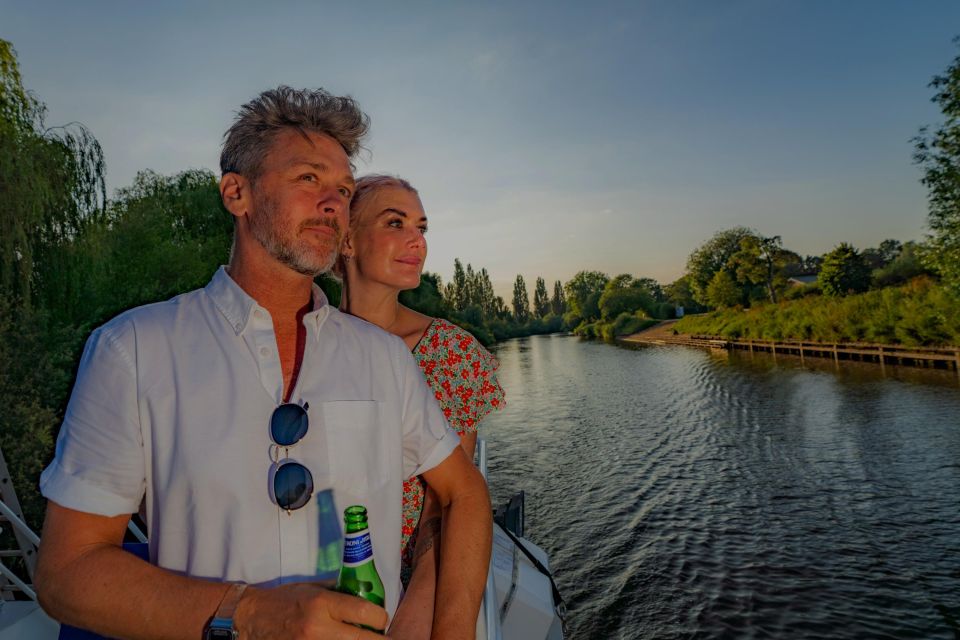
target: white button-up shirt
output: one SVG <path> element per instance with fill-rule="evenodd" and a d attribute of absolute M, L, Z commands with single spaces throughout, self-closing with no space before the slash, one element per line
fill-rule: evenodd
<path fill-rule="evenodd" d="M 331 308 L 320 289 L 313 287 L 314 309 L 302 318 L 307 334 L 301 369 L 290 401 L 308 405 L 309 428 L 302 440 L 284 451 L 272 444 L 269 425 L 272 412 L 282 401 L 282 373 L 271 316 L 236 284 L 222 267 L 205 288 L 126 312 L 93 332 L 86 346 L 51 465 L 41 474 L 42 495 L 70 509 L 108 516 L 136 513 L 145 497 L 152 563 L 188 576 L 265 585 L 330 578 L 331 537 L 338 549 L 344 507 L 360 503 L 368 509 L 376 565 L 386 589 L 386 608 L 392 617 L 399 598 L 402 481 L 432 468 L 445 459 L 459 444 L 403 341 L 366 322 Z M 271 499 L 271 466 L 287 456 L 310 469 L 317 488 L 312 502 L 288 514 Z"/>

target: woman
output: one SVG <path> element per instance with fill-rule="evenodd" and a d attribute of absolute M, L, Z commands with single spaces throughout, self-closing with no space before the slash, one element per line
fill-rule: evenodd
<path fill-rule="evenodd" d="M 341 310 L 360 317 L 402 338 L 413 353 L 433 390 L 450 424 L 461 435 L 461 445 L 471 460 L 474 456 L 478 424 L 487 413 L 503 405 L 503 392 L 496 378 L 497 361 L 469 333 L 449 322 L 419 313 L 399 303 L 399 292 L 418 287 L 427 249 L 425 238 L 427 219 L 417 191 L 405 180 L 387 175 L 368 175 L 358 180 L 351 204 L 350 227 L 345 239 L 338 270 L 343 280 Z M 432 617 L 438 544 L 440 511 L 420 477 L 404 483 L 402 555 L 406 578 L 412 573 L 405 597 L 394 621 L 394 629 L 401 626 L 404 637 L 429 636 Z"/>

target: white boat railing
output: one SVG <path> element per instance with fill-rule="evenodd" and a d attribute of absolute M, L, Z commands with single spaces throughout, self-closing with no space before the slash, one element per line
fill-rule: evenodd
<path fill-rule="evenodd" d="M 478 640 L 502 640 L 502 635 L 499 616 L 496 604 L 496 595 L 494 583 L 492 557 L 488 571 L 484 594 L 483 605 L 481 609 L 481 616 L 483 616 L 483 626 L 486 634 L 482 638 L 478 636 Z M 487 444 L 484 438 L 478 436 L 478 467 L 485 480 L 487 480 Z"/>

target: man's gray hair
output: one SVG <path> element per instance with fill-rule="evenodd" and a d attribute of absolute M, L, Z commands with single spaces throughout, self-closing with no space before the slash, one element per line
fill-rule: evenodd
<path fill-rule="evenodd" d="M 335 96 L 322 89 L 308 90 L 297 90 L 287 86 L 280 86 L 275 89 L 265 91 L 241 107 L 234 122 L 225 134 L 220 161 L 221 173 L 234 172 L 253 180 L 259 176 L 264 159 L 269 152 L 276 136 L 282 131 L 292 129 L 305 136 L 310 132 L 328 135 L 339 143 L 350 159 L 354 158 L 361 148 L 361 142 L 369 128 L 369 117 L 361 111 L 357 102 L 349 96 Z"/>

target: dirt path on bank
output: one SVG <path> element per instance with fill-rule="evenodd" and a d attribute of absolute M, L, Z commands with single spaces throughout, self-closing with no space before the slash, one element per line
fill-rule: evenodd
<path fill-rule="evenodd" d="M 620 338 L 621 341 L 629 342 L 651 344 L 683 344 L 689 341 L 683 334 L 674 335 L 673 326 L 678 321 L 674 319 L 672 320 L 666 320 L 644 330 L 634 334 Z"/>

